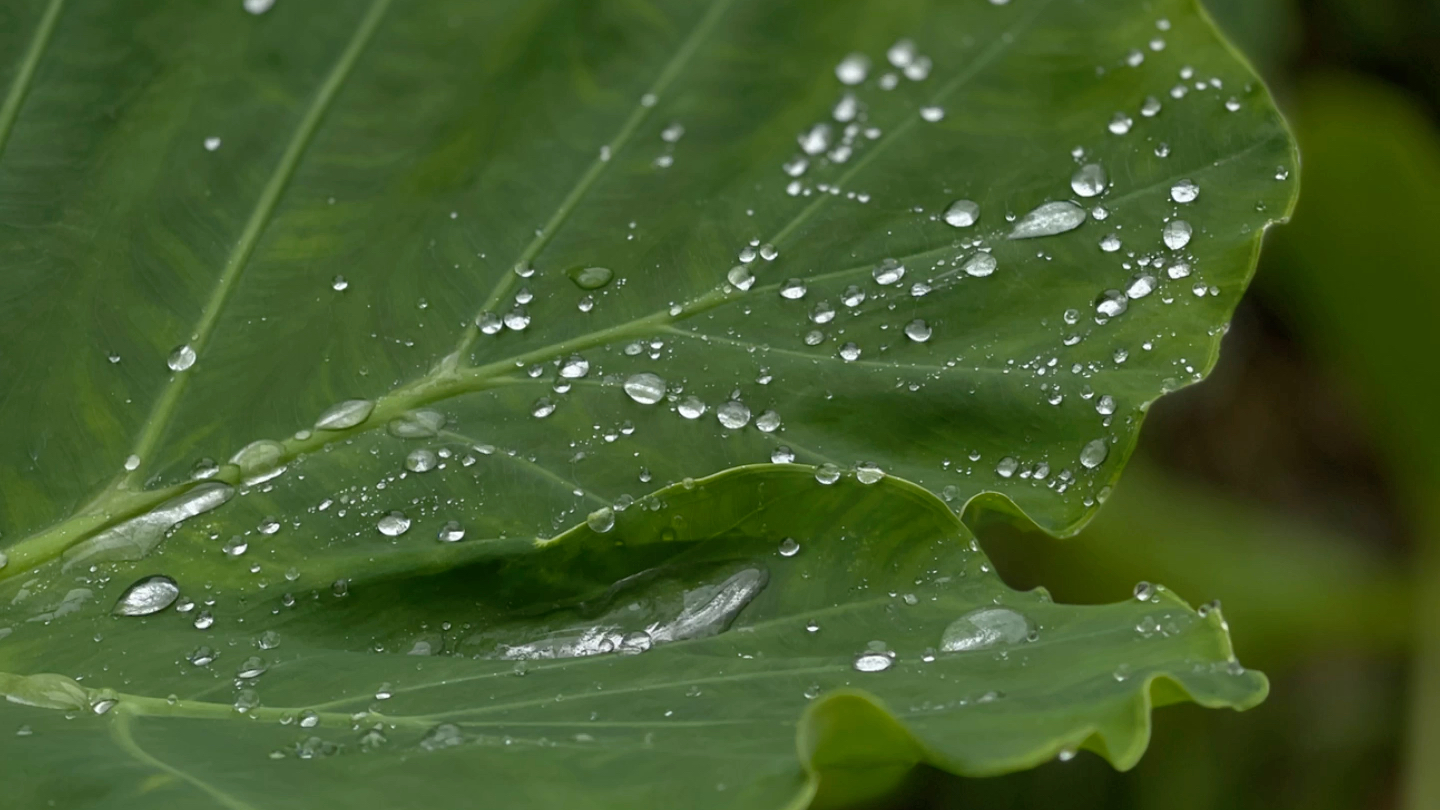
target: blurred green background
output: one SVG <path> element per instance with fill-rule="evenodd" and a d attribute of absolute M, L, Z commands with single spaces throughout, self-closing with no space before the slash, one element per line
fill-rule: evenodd
<path fill-rule="evenodd" d="M 1099 602 L 1125 598 L 1139 579 L 1167 584 L 1193 603 L 1221 599 L 1242 662 L 1270 674 L 1273 693 L 1263 706 L 1244 715 L 1177 705 L 1157 711 L 1152 748 L 1134 772 L 1120 775 L 1089 754 L 998 780 L 960 780 L 932 772 L 917 775 L 904 806 L 917 808 L 1249 810 L 1433 810 L 1440 807 L 1440 407 L 1440 336 L 1440 0 L 1205 0 L 1214 18 L 1268 81 L 1295 129 L 1302 151 L 1301 199 L 1294 221 L 1269 233 L 1254 286 L 1236 316 L 1216 370 L 1207 382 L 1161 400 L 1150 412 L 1136 459 L 1098 519 L 1077 538 L 1060 542 L 992 521 L 979 534 L 1008 582 L 1020 588 L 1044 584 L 1062 601 Z"/>

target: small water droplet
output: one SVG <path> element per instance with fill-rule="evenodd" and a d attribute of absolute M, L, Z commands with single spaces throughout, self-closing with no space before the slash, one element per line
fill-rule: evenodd
<path fill-rule="evenodd" d="M 837 65 L 835 69 L 836 76 L 844 85 L 857 85 L 866 79 L 871 64 L 869 58 L 860 53 L 851 53 L 844 57 Z"/>
<path fill-rule="evenodd" d="M 788 446 L 779 446 L 772 451 L 771 456 L 771 462 L 777 464 L 784 464 L 793 463 L 795 459 L 795 454 Z"/>
<path fill-rule="evenodd" d="M 783 284 L 780 288 L 779 292 L 782 297 L 791 300 L 796 300 L 804 297 L 807 291 L 805 283 L 801 279 L 793 278 Z"/>
<path fill-rule="evenodd" d="M 817 481 L 823 485 L 830 485 L 836 483 L 841 478 L 841 470 L 837 465 L 827 462 L 816 468 L 814 476 Z"/>
<path fill-rule="evenodd" d="M 1129 116 L 1122 112 L 1116 112 L 1106 127 L 1112 134 L 1123 135 L 1129 132 L 1133 124 L 1133 119 Z"/>
<path fill-rule="evenodd" d="M 1007 456 L 997 461 L 996 472 L 1001 478 L 1011 478 L 1018 469 L 1019 463 L 1014 457 Z"/>
<path fill-rule="evenodd" d="M 1155 595 L 1155 589 L 1153 585 L 1146 581 L 1140 581 L 1135 586 L 1133 590 L 1134 598 L 1139 601 L 1148 602 Z"/>
<path fill-rule="evenodd" d="M 911 340 L 918 343 L 923 343 L 929 340 L 932 335 L 932 330 L 923 319 L 916 319 L 907 324 L 904 329 L 906 336 Z"/>
<path fill-rule="evenodd" d="M 798 542 L 792 538 L 787 537 L 783 539 L 778 548 L 778 552 L 781 556 L 789 558 L 798 554 L 800 550 L 800 546 Z"/>
<path fill-rule="evenodd" d="M 886 286 L 896 284 L 904 277 L 905 271 L 904 265 L 894 258 L 885 258 L 872 271 L 872 276 L 878 284 Z"/>
<path fill-rule="evenodd" d="M 885 473 L 878 465 L 868 462 L 858 463 L 855 469 L 856 478 L 860 483 L 868 485 L 877 483 L 885 478 Z"/>

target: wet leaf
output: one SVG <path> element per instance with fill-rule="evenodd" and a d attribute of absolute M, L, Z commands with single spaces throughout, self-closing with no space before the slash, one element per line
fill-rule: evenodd
<path fill-rule="evenodd" d="M 825 769 L 828 802 L 880 792 L 917 759 L 972 775 L 1023 768 L 1083 743 L 1127 767 L 1144 747 L 1150 698 L 1247 707 L 1264 692 L 1260 676 L 1233 672 L 1218 615 L 1200 618 L 1166 593 L 1159 602 L 1070 609 L 1003 589 L 954 516 L 969 506 L 1017 513 L 1060 535 L 1091 517 L 1124 465 L 1149 401 L 1208 372 L 1267 225 L 1288 213 L 1295 187 L 1293 146 L 1265 91 L 1189 2 L 758 2 L 305 4 L 300 2 L 79 7 L 56 1 L 18 6 L 5 30 L 8 94 L 0 112 L 0 381 L 0 539 L 0 670 L 18 696 L 42 673 L 75 679 L 93 705 L 81 718 L 18 704 L 0 710 L 33 733 L 0 739 L 3 761 L 34 764 L 6 788 L 39 804 L 148 804 L 156 792 L 227 807 L 466 802 L 479 790 L 528 806 L 666 803 L 744 807 L 804 802 Z M 152 616 L 112 616 L 125 589 L 148 575 L 173 578 L 181 598 Z M 942 649 L 947 628 L 1017 645 L 1015 650 Z M 548 664 L 519 658 L 605 649 Z"/>

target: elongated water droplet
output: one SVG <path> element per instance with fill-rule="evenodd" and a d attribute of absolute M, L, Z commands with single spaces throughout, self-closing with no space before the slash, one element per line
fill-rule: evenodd
<path fill-rule="evenodd" d="M 117 601 L 113 609 L 113 614 L 125 616 L 142 616 L 157 613 L 167 608 L 176 601 L 179 595 L 178 584 L 168 576 L 154 575 L 142 578 L 128 587 Z"/>
<path fill-rule="evenodd" d="M 322 413 L 316 421 L 314 427 L 318 430 L 344 430 L 359 425 L 373 412 L 374 404 L 371 400 L 353 399 L 340 402 L 332 406 Z"/>
<path fill-rule="evenodd" d="M 283 462 L 286 452 L 281 443 L 271 440 L 263 439 L 252 442 L 235 453 L 229 462 L 238 466 L 244 483 L 250 486 L 269 480 L 284 472 L 285 468 Z"/>
<path fill-rule="evenodd" d="M 425 409 L 408 412 L 391 420 L 387 426 L 387 431 L 393 436 L 400 438 L 431 438 L 436 436 L 446 423 L 446 417 L 438 411 Z"/>
<path fill-rule="evenodd" d="M 1080 453 L 1080 462 L 1086 469 L 1094 469 L 1104 462 L 1108 455 L 1108 445 L 1104 439 L 1095 439 L 1086 444 Z"/>
<path fill-rule="evenodd" d="M 995 272 L 998 262 L 991 253 L 979 252 L 967 259 L 962 268 L 965 273 L 973 277 L 987 277 Z"/>
<path fill-rule="evenodd" d="M 866 673 L 882 672 L 889 669 L 894 663 L 893 653 L 868 652 L 856 656 L 852 665 L 856 671 Z"/>
<path fill-rule="evenodd" d="M 1128 299 L 1125 294 L 1117 290 L 1106 290 L 1096 301 L 1096 310 L 1099 315 L 1106 318 L 1115 317 L 1125 312 L 1128 307 Z"/>
<path fill-rule="evenodd" d="M 1026 640 L 1031 631 L 1030 622 L 1025 616 L 1009 608 L 995 607 L 978 609 L 965 614 L 950 624 L 943 633 L 940 647 L 944 652 L 956 652 L 987 649 L 1006 644 L 1015 644 Z"/>
<path fill-rule="evenodd" d="M 579 267 L 573 268 L 567 273 L 572 281 L 580 288 L 586 290 L 594 290 L 604 287 L 610 283 L 614 275 L 610 268 L 591 266 L 593 267 Z"/>
<path fill-rule="evenodd" d="M 1013 240 L 1048 236 L 1066 232 L 1077 228 L 1085 221 L 1087 214 L 1079 205 L 1068 201 L 1053 201 L 1042 204 L 1023 217 L 1012 230 L 1008 238 Z"/>

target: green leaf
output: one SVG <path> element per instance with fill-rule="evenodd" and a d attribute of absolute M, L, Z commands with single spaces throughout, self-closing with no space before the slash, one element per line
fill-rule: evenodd
<path fill-rule="evenodd" d="M 920 760 L 971 776 L 1018 770 L 1085 746 L 1128 768 L 1146 746 L 1150 706 L 1187 698 L 1211 706 L 1249 707 L 1264 695 L 1265 680 L 1235 665 L 1219 613 L 1197 614 L 1163 588 L 1127 603 L 1097 607 L 1057 606 L 1041 591 L 1015 592 L 1000 582 L 955 516 L 930 494 L 897 479 L 819 485 L 805 469 L 764 465 L 667 488 L 622 513 L 607 533 L 582 525 L 546 543 L 471 540 L 447 545 L 371 540 L 327 544 L 323 520 L 250 540 L 257 547 L 227 561 L 200 527 L 181 529 L 153 562 L 126 564 L 95 583 L 83 609 L 48 623 L 22 623 L 0 651 L 7 669 L 39 661 L 109 691 L 88 694 L 96 711 L 66 722 L 53 709 L 72 705 L 6 711 L 32 734 L 0 737 L 0 755 L 33 766 L 7 779 L 7 790 L 26 806 L 82 788 L 125 805 L 161 787 L 147 781 L 158 767 L 174 799 L 193 801 L 203 792 L 228 807 L 306 806 L 317 800 L 362 806 L 455 805 L 470 785 L 515 806 L 659 806 L 678 794 L 694 807 L 802 806 L 819 785 L 795 763 L 797 717 L 801 760 L 841 800 L 884 792 Z M 161 569 L 179 581 L 190 607 L 141 618 L 111 616 L 104 610 L 138 574 Z M 364 573 L 337 594 L 328 581 L 335 569 Z M 24 611 L 54 595 L 44 585 L 19 602 Z M 30 685 L 9 679 L 0 684 L 13 701 Z M 291 559 L 303 559 L 303 571 L 270 577 Z M 204 632 L 193 626 L 203 610 L 214 616 Z M 122 750 L 154 767 L 127 766 Z M 305 710 L 317 712 L 318 726 L 303 727 Z"/>
<path fill-rule="evenodd" d="M 1286 215 L 1294 194 L 1294 148 L 1264 89 L 1188 0 L 1153 2 L 566 2 L 280 4 L 257 15 L 226 5 L 69 6 L 57 1 L 17 5 L 3 35 L 17 57 L 0 117 L 0 421 L 0 524 L 9 563 L 0 569 L 0 668 L 13 695 L 32 694 L 46 671 L 117 695 L 105 716 L 56 725 L 54 710 L 5 707 L 36 733 L 1 743 L 6 761 L 34 762 L 13 790 L 40 800 L 135 802 L 161 788 L 235 807 L 378 799 L 456 801 L 457 765 L 496 796 L 621 806 L 694 794 L 696 805 L 801 802 L 815 787 L 791 757 L 806 687 L 860 687 L 880 698 L 828 697 L 799 723 L 804 762 L 847 769 L 829 802 L 882 790 L 917 758 L 973 775 L 1026 767 L 1082 743 L 1128 767 L 1143 749 L 1150 697 L 1246 707 L 1264 692 L 1258 675 L 1234 674 L 1218 615 L 1201 619 L 1173 599 L 1080 610 L 1009 592 L 991 577 L 953 514 L 970 506 L 1021 513 L 1054 534 L 1078 530 L 1118 477 L 1150 400 L 1208 372 L 1267 225 Z M 309 736 L 266 707 L 360 711 L 387 679 L 397 692 L 377 755 L 270 764 L 263 757 Z M 496 644 L 575 647 L 574 628 L 643 617 L 658 622 L 650 653 L 568 659 L 515 678 Z M 1042 635 L 1023 652 L 919 661 L 953 621 L 1000 599 Z M 194 609 L 145 619 L 109 615 L 127 584 L 156 574 L 174 578 Z M 231 717 L 232 675 L 266 629 L 285 639 L 258 682 L 260 724 Z M 422 734 L 472 712 L 500 725 L 460 728 L 518 744 L 423 753 Z M 900 654 L 890 671 L 855 675 L 851 662 L 874 641 Z M 699 624 L 689 608 L 746 585 L 759 592 Z M 330 716 L 321 726 L 356 749 L 372 721 Z M 1177 217 L 1191 225 L 1185 246 L 1166 246 L 1161 229 Z M 619 724 L 606 734 L 577 730 L 593 710 Z M 673 691 L 719 678 L 714 701 Z M 801 559 L 774 558 L 783 536 L 801 540 Z M 188 662 L 201 644 L 223 655 L 198 669 Z M 809 642 L 803 620 L 838 617 Z M 863 729 L 860 748 L 824 729 Z"/>

